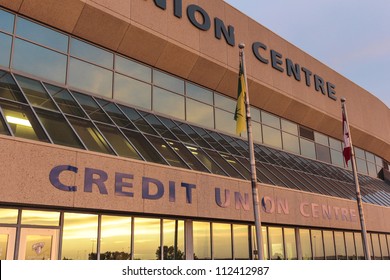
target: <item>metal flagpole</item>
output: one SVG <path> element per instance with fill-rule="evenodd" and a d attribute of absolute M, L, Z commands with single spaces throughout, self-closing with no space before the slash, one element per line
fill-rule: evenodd
<path fill-rule="evenodd" d="M 349 133 L 349 139 L 351 151 L 351 161 L 354 180 L 355 185 L 356 189 L 356 193 L 357 203 L 359 214 L 361 226 L 361 231 L 363 239 L 363 245 L 365 257 L 366 261 L 371 259 L 370 250 L 368 244 L 367 234 L 364 215 L 363 210 L 362 199 L 360 191 L 360 187 L 356 168 L 356 164 L 355 155 L 352 142 L 352 138 L 350 134 L 350 129 L 347 112 L 346 106 L 345 101 L 346 103 L 346 98 L 341 98 L 343 114 L 344 114 L 348 129 Z"/>
<path fill-rule="evenodd" d="M 250 159 L 251 175 L 251 181 L 253 204 L 254 208 L 255 226 L 257 244 L 256 244 L 258 255 L 259 261 L 264 259 L 262 246 L 263 242 L 262 241 L 261 228 L 260 207 L 258 191 L 257 186 L 257 180 L 255 160 L 254 153 L 254 149 L 252 133 L 251 119 L 250 110 L 249 95 L 247 79 L 245 65 L 245 57 L 244 52 L 245 44 L 239 44 L 240 53 L 239 53 L 242 65 L 244 75 L 245 83 L 245 102 L 247 126 L 247 130 L 249 150 Z"/>

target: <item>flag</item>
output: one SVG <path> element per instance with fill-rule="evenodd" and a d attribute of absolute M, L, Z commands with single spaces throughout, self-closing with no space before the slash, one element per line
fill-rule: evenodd
<path fill-rule="evenodd" d="M 344 144 L 343 155 L 347 166 L 348 166 L 348 162 L 351 158 L 351 146 L 350 135 L 349 126 L 347 122 L 344 110 L 344 107 L 342 113 L 343 131 L 343 138 Z"/>
<path fill-rule="evenodd" d="M 238 82 L 238 86 L 237 103 L 235 112 L 234 119 L 236 122 L 236 133 L 240 136 L 241 132 L 246 130 L 246 110 L 245 106 L 246 94 L 246 86 L 244 70 L 243 65 L 243 63 L 240 59 L 239 75 Z"/>

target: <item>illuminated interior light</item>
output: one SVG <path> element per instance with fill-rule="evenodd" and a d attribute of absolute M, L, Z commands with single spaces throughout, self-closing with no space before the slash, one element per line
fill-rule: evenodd
<path fill-rule="evenodd" d="M 197 148 L 189 146 L 185 146 L 189 149 L 195 151 L 197 151 Z"/>
<path fill-rule="evenodd" d="M 10 123 L 24 126 L 28 127 L 32 127 L 31 122 L 30 124 L 29 120 L 19 118 L 10 116 L 6 116 L 7 121 Z"/>
<path fill-rule="evenodd" d="M 161 147 L 166 148 L 166 145 L 162 144 L 164 145 L 161 145 Z"/>
<path fill-rule="evenodd" d="M 232 160 L 226 159 L 226 161 L 230 163 L 234 163 L 235 165 L 236 162 Z"/>
<path fill-rule="evenodd" d="M 192 154 L 197 155 L 198 155 L 198 152 L 192 151 L 191 152 Z"/>

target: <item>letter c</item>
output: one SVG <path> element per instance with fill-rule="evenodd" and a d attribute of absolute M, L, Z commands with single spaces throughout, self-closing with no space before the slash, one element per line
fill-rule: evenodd
<path fill-rule="evenodd" d="M 68 191 L 73 192 L 77 191 L 77 187 L 75 186 L 68 186 L 61 183 L 59 179 L 60 174 L 64 171 L 70 171 L 76 173 L 78 172 L 78 168 L 70 165 L 62 165 L 54 167 L 52 170 L 51 170 L 49 175 L 49 179 L 52 185 L 56 188 L 63 191 Z"/>

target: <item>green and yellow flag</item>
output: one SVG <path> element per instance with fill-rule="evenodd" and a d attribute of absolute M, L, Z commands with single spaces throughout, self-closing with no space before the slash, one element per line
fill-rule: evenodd
<path fill-rule="evenodd" d="M 236 133 L 239 135 L 244 131 L 246 130 L 246 110 L 245 106 L 246 94 L 246 87 L 244 71 L 243 67 L 243 63 L 240 59 L 239 79 L 238 80 L 238 88 L 237 103 L 235 112 L 234 119 L 236 122 Z"/>

